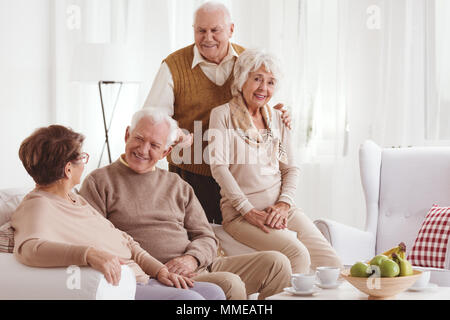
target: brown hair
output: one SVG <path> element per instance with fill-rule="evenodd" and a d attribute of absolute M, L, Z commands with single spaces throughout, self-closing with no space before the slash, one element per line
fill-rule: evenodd
<path fill-rule="evenodd" d="M 67 163 L 74 160 L 80 156 L 80 150 L 84 139 L 83 135 L 75 132 L 69 128 L 58 125 L 52 125 L 50 126 L 37 129 L 34 133 L 23 141 L 19 150 L 19 157 L 22 162 L 25 169 L 37 184 L 42 185 L 48 185 L 56 181 L 65 177 L 64 169 Z"/>

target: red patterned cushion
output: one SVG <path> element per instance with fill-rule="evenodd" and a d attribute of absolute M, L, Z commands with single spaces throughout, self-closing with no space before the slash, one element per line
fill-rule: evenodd
<path fill-rule="evenodd" d="M 433 206 L 426 216 L 421 228 L 415 241 L 413 248 L 408 257 L 408 259 L 412 264 L 416 266 L 440 268 L 445 268 L 445 261 L 450 231 L 450 207 L 440 207 L 434 204 Z"/>

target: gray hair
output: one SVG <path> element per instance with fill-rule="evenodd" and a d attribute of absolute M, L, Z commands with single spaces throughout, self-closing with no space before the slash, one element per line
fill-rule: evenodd
<path fill-rule="evenodd" d="M 146 107 L 135 113 L 132 118 L 130 126 L 130 133 L 134 130 L 140 120 L 144 118 L 148 118 L 151 119 L 153 124 L 158 124 L 164 121 L 169 125 L 169 135 L 168 133 L 165 149 L 169 148 L 177 139 L 178 129 L 178 123 L 165 111 L 160 108 L 150 107 Z"/>
<path fill-rule="evenodd" d="M 256 49 L 247 49 L 240 55 L 236 61 L 234 69 L 234 81 L 231 87 L 232 95 L 235 96 L 242 92 L 242 88 L 245 83 L 248 79 L 249 73 L 253 72 L 257 70 L 263 65 L 266 71 L 271 73 L 275 79 L 275 90 L 279 89 L 279 83 L 282 77 L 281 67 L 278 59 L 273 55 L 262 50 Z"/>
<path fill-rule="evenodd" d="M 232 22 L 231 16 L 230 12 L 226 6 L 222 3 L 214 1 L 210 1 L 205 3 L 198 7 L 194 13 L 194 20 L 193 18 L 194 23 L 193 24 L 195 25 L 197 17 L 198 12 L 201 11 L 212 12 L 219 11 L 223 12 L 225 20 L 225 22 L 227 26 L 231 24 Z"/>

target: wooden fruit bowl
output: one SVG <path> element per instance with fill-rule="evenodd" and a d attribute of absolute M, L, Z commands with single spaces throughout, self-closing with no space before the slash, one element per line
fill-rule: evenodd
<path fill-rule="evenodd" d="M 356 288 L 369 296 L 369 299 L 395 299 L 396 295 L 410 288 L 421 275 L 422 271 L 417 270 L 413 270 L 413 275 L 409 276 L 402 276 L 389 278 L 387 277 L 371 277 L 367 278 L 350 276 L 350 269 L 347 269 L 341 272 L 341 276 Z"/>

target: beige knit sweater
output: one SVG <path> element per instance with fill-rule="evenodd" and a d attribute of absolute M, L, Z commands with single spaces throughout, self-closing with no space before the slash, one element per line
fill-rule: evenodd
<path fill-rule="evenodd" d="M 234 128 L 231 117 L 229 104 L 227 103 L 212 110 L 211 114 L 208 139 L 210 143 L 208 147 L 209 158 L 212 175 L 221 188 L 221 207 L 223 218 L 223 225 L 255 208 L 259 210 L 263 210 L 279 201 L 285 202 L 293 206 L 299 174 L 299 168 L 296 162 L 295 155 L 291 140 L 291 131 L 282 123 L 281 112 L 270 108 L 272 115 L 272 130 L 275 137 L 283 142 L 289 162 L 285 164 L 276 160 L 272 151 L 273 145 L 257 148 L 248 144 L 239 135 Z"/>
<path fill-rule="evenodd" d="M 163 263 L 185 254 L 194 256 L 199 261 L 199 268 L 207 267 L 216 256 L 218 242 L 202 208 L 191 186 L 183 180 L 176 174 L 157 168 L 153 171 L 142 174 L 136 173 L 119 160 L 112 164 L 94 171 L 85 178 L 80 193 L 90 204 L 106 217 L 118 228 L 128 233 L 147 251 L 154 257 Z"/>
<path fill-rule="evenodd" d="M 109 253 L 127 260 L 127 264 L 134 272 L 139 283 L 147 283 L 150 276 L 155 277 L 159 271 L 164 265 L 151 256 L 134 241 L 132 237 L 116 228 L 81 197 L 72 193 L 71 198 L 75 200 L 73 204 L 54 194 L 39 190 L 34 190 L 27 195 L 12 215 L 11 224 L 15 230 L 15 240 L 14 255 L 22 263 L 30 266 L 41 267 L 63 267 L 72 265 L 87 266 L 86 256 L 88 249 L 92 247 Z"/>

